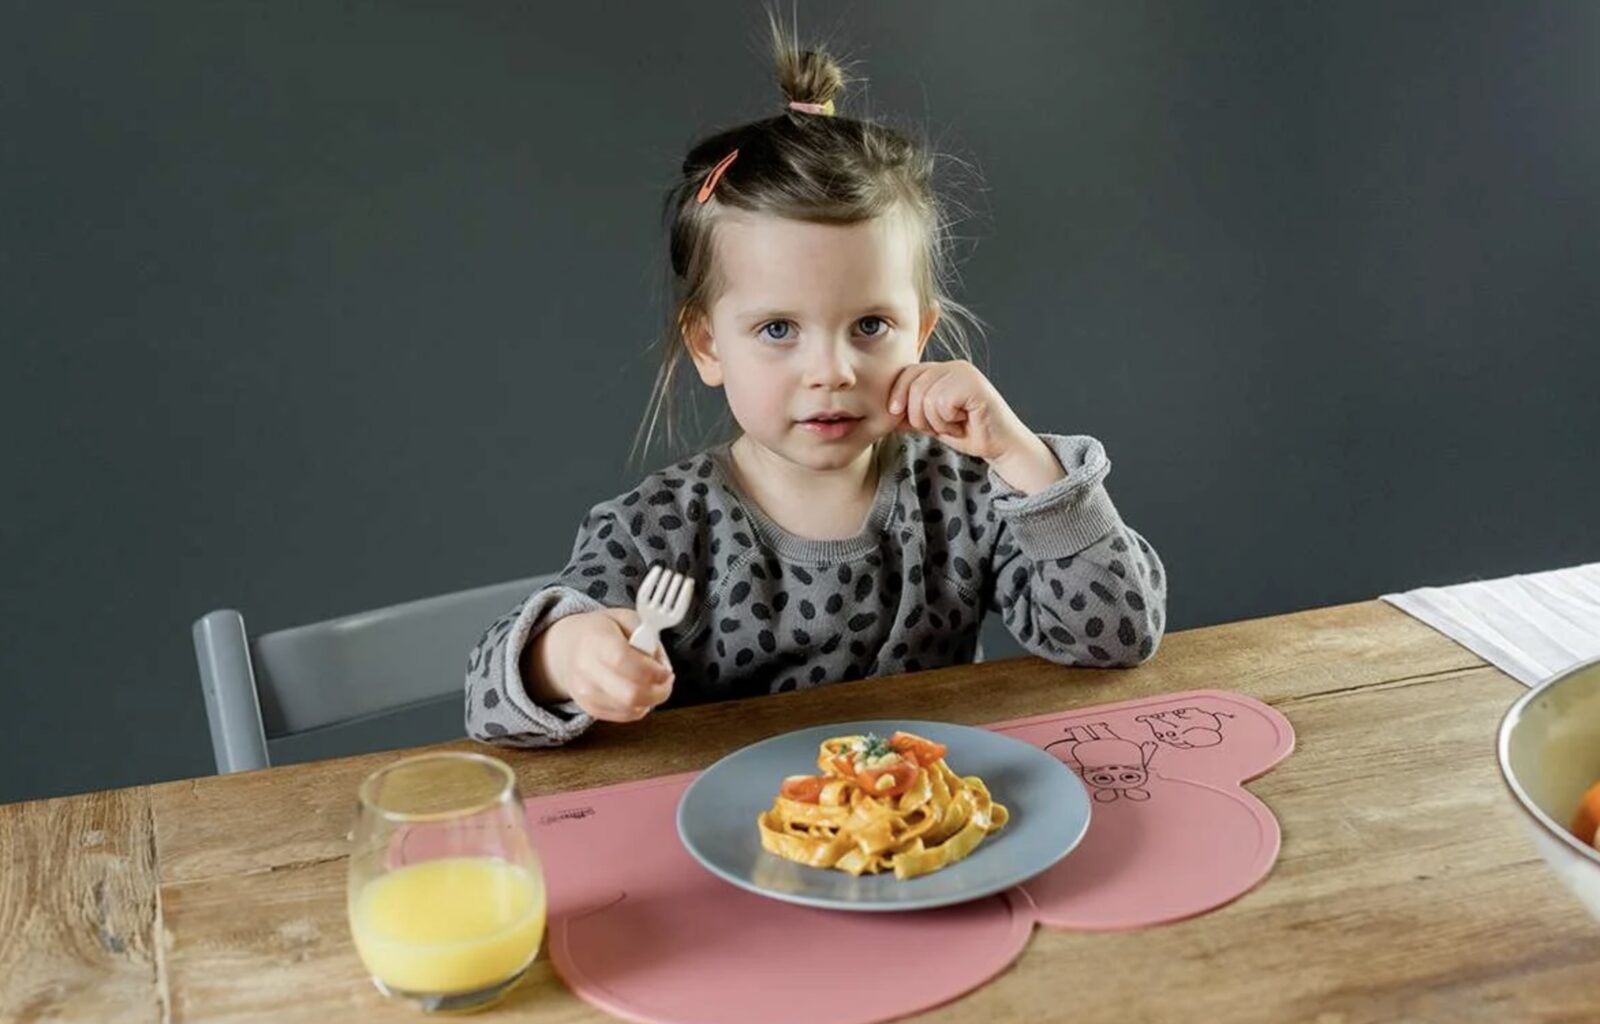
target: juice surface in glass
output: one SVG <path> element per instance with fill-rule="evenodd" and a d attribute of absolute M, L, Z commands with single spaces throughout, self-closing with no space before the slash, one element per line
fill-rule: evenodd
<path fill-rule="evenodd" d="M 546 902 L 542 878 L 518 865 L 484 855 L 440 858 L 409 865 L 369 880 L 352 898 L 350 910 L 352 932 L 359 955 L 370 973 L 390 988 L 404 992 L 446 994 L 484 989 L 518 974 L 537 954 L 545 928 Z"/>

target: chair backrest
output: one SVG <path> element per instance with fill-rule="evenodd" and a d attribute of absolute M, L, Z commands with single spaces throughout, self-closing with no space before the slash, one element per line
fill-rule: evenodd
<path fill-rule="evenodd" d="M 268 767 L 267 741 L 395 712 L 460 691 L 466 655 L 488 624 L 552 578 L 541 576 L 433 597 L 249 638 L 241 614 L 228 608 L 211 612 L 193 623 L 193 636 L 218 772 L 224 773 Z"/>

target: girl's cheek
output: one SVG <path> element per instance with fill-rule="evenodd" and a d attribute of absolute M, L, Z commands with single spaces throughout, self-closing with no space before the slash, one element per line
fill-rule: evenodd
<path fill-rule="evenodd" d="M 779 358 L 754 361 L 748 368 L 748 375 L 751 386 L 750 391 L 765 402 L 782 396 L 788 388 L 791 374 L 785 361 Z"/>
<path fill-rule="evenodd" d="M 913 352 L 875 361 L 865 369 L 861 376 L 865 389 L 879 398 L 886 407 L 888 392 L 903 371 L 917 362 Z"/>
<path fill-rule="evenodd" d="M 737 379 L 730 375 L 728 400 L 742 419 L 762 419 L 782 416 L 789 403 L 789 385 L 787 377 L 780 366 L 757 361 L 740 367 Z"/>

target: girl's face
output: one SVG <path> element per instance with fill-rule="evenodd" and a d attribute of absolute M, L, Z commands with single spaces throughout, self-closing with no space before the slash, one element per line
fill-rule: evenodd
<path fill-rule="evenodd" d="M 917 361 L 939 314 L 920 308 L 915 272 L 917 235 L 911 217 L 891 214 L 849 225 L 819 224 L 729 210 L 716 226 L 715 255 L 723 287 L 705 319 L 686 326 L 685 336 L 703 382 L 723 388 L 732 413 L 747 437 L 785 460 L 816 471 L 851 467 L 865 450 L 895 429 L 898 419 L 887 412 L 890 385 L 901 370 Z"/>

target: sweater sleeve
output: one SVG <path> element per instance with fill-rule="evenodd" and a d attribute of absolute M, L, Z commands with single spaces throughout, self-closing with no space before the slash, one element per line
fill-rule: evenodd
<path fill-rule="evenodd" d="M 1166 596 L 1165 568 L 1151 544 L 1122 521 L 1103 483 L 1111 467 L 1102 445 L 1092 437 L 1040 435 L 1065 468 L 1066 478 L 1035 494 L 1025 496 L 991 473 L 997 492 L 993 505 L 999 527 L 987 579 L 989 607 L 997 607 L 1007 628 L 1027 650 L 1054 662 L 1095 666 L 1132 666 L 1149 658 L 1159 644 L 1164 626 Z"/>
<path fill-rule="evenodd" d="M 528 644 L 552 624 L 565 616 L 612 607 L 632 607 L 648 562 L 632 534 L 620 519 L 621 510 L 599 505 L 586 518 L 578 533 L 569 562 L 557 577 L 491 624 L 471 651 L 467 661 L 465 722 L 468 735 L 483 742 L 515 747 L 549 747 L 562 745 L 582 735 L 594 722 L 574 701 L 544 704 L 532 700 L 521 674 L 522 655 Z"/>

